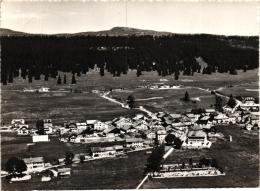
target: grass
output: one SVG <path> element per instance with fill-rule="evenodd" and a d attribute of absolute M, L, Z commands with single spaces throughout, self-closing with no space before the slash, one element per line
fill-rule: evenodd
<path fill-rule="evenodd" d="M 130 111 L 122 108 L 120 106 L 110 102 L 92 93 L 41 93 L 41 94 L 21 92 L 4 92 L 2 95 L 2 109 L 2 121 L 10 124 L 11 120 L 15 118 L 23 118 L 30 123 L 35 125 L 36 120 L 39 118 L 48 118 L 53 119 L 53 123 L 60 123 L 62 124 L 66 121 L 71 120 L 75 120 L 84 121 L 88 119 L 98 119 L 103 121 L 110 120 L 121 115 L 132 116 L 136 113 L 135 109 Z"/>
<path fill-rule="evenodd" d="M 211 149 L 199 150 L 184 150 L 176 151 L 167 159 L 166 163 L 174 163 L 179 162 L 181 163 L 184 159 L 188 159 L 192 157 L 199 157 L 203 156 L 215 158 L 226 174 L 226 176 L 212 177 L 181 178 L 161 179 L 151 179 L 142 186 L 146 189 L 155 188 L 209 188 L 232 187 L 259 187 L 259 142 L 258 135 L 247 134 L 242 131 L 239 127 L 230 125 L 225 127 L 220 125 L 217 129 L 225 135 L 232 135 L 233 140 L 232 142 L 218 141 L 212 145 Z"/>

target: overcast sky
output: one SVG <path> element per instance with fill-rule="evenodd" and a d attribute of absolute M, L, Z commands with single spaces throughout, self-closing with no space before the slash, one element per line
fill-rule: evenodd
<path fill-rule="evenodd" d="M 203 33 L 233 35 L 258 35 L 259 31 L 258 12 L 259 10 L 256 3 L 196 3 L 166 2 L 162 3 L 134 2 L 71 2 L 9 2 L 6 0 L 1 4 L 1 28 L 7 28 L 20 31 L 32 33 L 68 33 L 90 31 L 107 30 L 116 26 L 124 26 L 162 31 L 167 31 L 177 33 Z"/>

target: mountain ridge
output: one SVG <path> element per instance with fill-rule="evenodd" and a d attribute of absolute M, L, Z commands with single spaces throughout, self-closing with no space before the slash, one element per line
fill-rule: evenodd
<path fill-rule="evenodd" d="M 247 38 L 254 37 L 259 37 L 254 35 L 250 36 L 228 35 L 215 34 L 199 33 L 192 34 L 184 33 L 175 33 L 163 31 L 158 31 L 152 30 L 142 29 L 127 27 L 122 27 L 118 26 L 112 28 L 108 30 L 92 31 L 79 32 L 73 33 L 60 33 L 54 34 L 34 33 L 30 33 L 18 31 L 6 28 L 0 28 L 0 36 L 59 36 L 69 36 L 67 37 L 74 36 L 146 36 L 144 35 L 153 36 L 164 36 L 169 35 L 173 36 L 178 35 L 189 36 L 193 36 L 204 35 L 211 36 L 232 37 L 249 37 Z"/>

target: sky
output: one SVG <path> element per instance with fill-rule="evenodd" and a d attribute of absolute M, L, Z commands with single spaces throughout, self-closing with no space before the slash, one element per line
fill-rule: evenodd
<path fill-rule="evenodd" d="M 1 28 L 6 28 L 19 31 L 31 33 L 44 33 L 48 34 L 63 33 L 69 33 L 91 31 L 107 30 L 117 26 L 131 27 L 136 28 L 170 32 L 177 33 L 202 33 L 228 35 L 240 35 L 247 36 L 259 34 L 259 8 L 256 3 L 233 3 L 227 2 L 223 3 L 211 2 L 147 2 L 112 2 L 66 1 L 53 2 L 45 1 L 23 2 L 17 1 L 3 0 L 1 4 Z"/>

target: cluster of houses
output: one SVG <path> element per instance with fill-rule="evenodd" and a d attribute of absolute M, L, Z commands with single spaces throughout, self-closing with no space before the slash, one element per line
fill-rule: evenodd
<path fill-rule="evenodd" d="M 99 120 L 87 120 L 82 122 L 72 121 L 67 122 L 62 126 L 54 126 L 51 119 L 44 119 L 44 135 L 42 136 L 37 135 L 37 130 L 29 128 L 24 119 L 15 119 L 11 121 L 11 129 L 17 131 L 17 135 L 33 135 L 33 142 L 42 142 L 49 141 L 48 135 L 55 134 L 59 136 L 60 141 L 84 144 L 91 143 L 109 142 L 114 143 L 119 143 L 126 148 L 137 149 L 143 149 L 154 145 L 155 141 L 160 144 L 165 142 L 165 138 L 169 133 L 180 139 L 183 143 L 183 148 L 209 148 L 212 144 L 208 139 L 208 133 L 205 129 L 209 130 L 213 125 L 238 124 L 243 125 L 246 129 L 251 130 L 259 127 L 259 104 L 256 104 L 254 98 L 245 98 L 243 102 L 239 106 L 232 110 L 229 110 L 227 106 L 223 106 L 223 112 L 219 112 L 214 109 L 208 109 L 189 112 L 183 114 L 160 112 L 156 113 L 152 113 L 148 116 L 140 113 L 133 118 L 119 117 L 109 121 L 103 122 Z"/>

